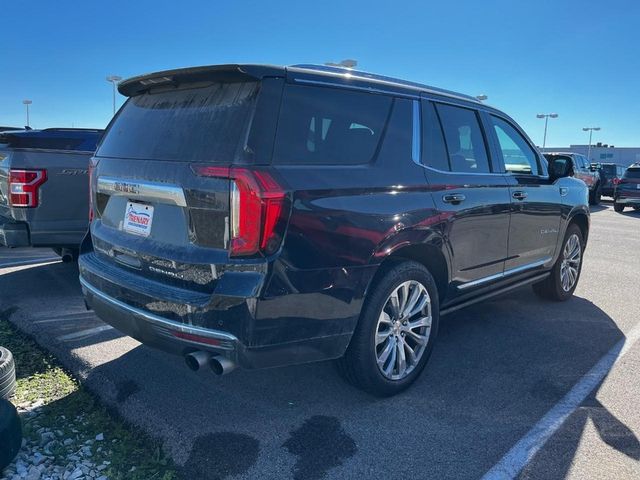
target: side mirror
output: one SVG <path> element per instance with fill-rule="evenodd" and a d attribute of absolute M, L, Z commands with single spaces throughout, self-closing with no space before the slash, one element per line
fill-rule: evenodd
<path fill-rule="evenodd" d="M 557 157 L 550 161 L 548 168 L 550 178 L 554 181 L 559 178 L 568 177 L 574 175 L 574 168 L 572 160 L 570 158 L 562 157 Z"/>

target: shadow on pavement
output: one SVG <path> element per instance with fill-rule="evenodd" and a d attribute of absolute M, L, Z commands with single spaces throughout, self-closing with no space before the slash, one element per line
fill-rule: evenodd
<path fill-rule="evenodd" d="M 86 385 L 99 394 L 107 405 L 116 406 L 127 419 L 163 439 L 168 450 L 191 478 L 225 478 L 232 474 L 244 478 L 309 478 L 371 476 L 395 478 L 414 477 L 417 471 L 434 478 L 480 478 L 624 336 L 612 319 L 594 304 L 578 296 L 565 303 L 542 302 L 526 288 L 505 297 L 460 311 L 442 319 L 439 341 L 425 373 L 409 391 L 390 399 L 377 399 L 348 386 L 338 376 L 330 362 L 258 371 L 239 371 L 221 378 L 208 372 L 190 373 L 179 359 L 140 345 L 105 363 L 69 355 L 69 344 L 57 343 L 49 347 L 76 369 L 87 371 Z M 557 432 L 523 474 L 535 476 L 541 458 L 554 463 L 553 478 L 565 478 L 587 417 L 591 419 L 605 442 L 632 458 L 640 459 L 638 438 L 591 396 L 588 404 L 569 419 L 581 421 L 581 428 Z M 50 265 L 0 276 L 3 308 L 16 307 L 24 311 L 22 298 L 13 291 L 22 284 L 40 284 L 43 306 L 57 284 L 58 294 L 68 297 L 71 305 L 81 304 L 76 271 L 65 265 Z M 26 326 L 46 345 L 49 326 Z M 80 343 L 87 348 L 94 341 L 89 337 Z M 95 342 L 96 353 L 106 344 Z"/>

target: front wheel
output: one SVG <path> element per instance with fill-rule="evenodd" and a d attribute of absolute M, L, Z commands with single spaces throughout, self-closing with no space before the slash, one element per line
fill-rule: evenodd
<path fill-rule="evenodd" d="M 434 279 L 426 268 L 419 263 L 406 261 L 385 269 L 368 294 L 358 323 L 345 356 L 338 361 L 339 370 L 349 382 L 370 393 L 380 396 L 391 396 L 409 387 L 417 378 L 425 367 L 434 345 L 438 329 L 439 315 L 438 291 Z"/>
<path fill-rule="evenodd" d="M 614 199 L 614 211 L 618 213 L 622 213 L 623 212 L 625 207 L 624 206 L 623 204 L 617 203 Z"/>
<path fill-rule="evenodd" d="M 533 285 L 534 291 L 540 296 L 549 300 L 564 301 L 570 298 L 576 289 L 581 271 L 584 246 L 582 233 L 579 227 L 572 223 L 568 228 L 562 246 L 562 251 L 549 276 L 540 282 Z"/>

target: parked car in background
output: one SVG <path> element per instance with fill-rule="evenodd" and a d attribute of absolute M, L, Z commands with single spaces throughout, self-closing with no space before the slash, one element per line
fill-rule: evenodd
<path fill-rule="evenodd" d="M 614 199 L 614 208 L 616 212 L 623 212 L 626 206 L 632 207 L 636 210 L 640 210 L 640 163 L 635 163 L 627 168 L 616 188 Z"/>
<path fill-rule="evenodd" d="M 166 71 L 125 80 L 117 87 L 129 99 L 113 119 L 93 160 L 91 187 L 93 218 L 79 258 L 80 280 L 87 304 L 107 323 L 149 345 L 183 356 L 193 370 L 207 365 L 220 375 L 236 367 L 261 368 L 337 358 L 347 380 L 370 392 L 387 396 L 407 388 L 425 367 L 436 338 L 440 315 L 530 283 L 542 297 L 566 301 L 576 288 L 589 231 L 589 213 L 585 183 L 568 176 L 572 165 L 565 157 L 548 163 L 511 117 L 468 96 L 405 81 L 339 68 L 311 66 L 278 67 L 251 65 L 226 65 Z"/>
<path fill-rule="evenodd" d="M 602 185 L 599 172 L 592 168 L 587 158 L 583 155 L 577 153 L 565 152 L 548 152 L 543 154 L 549 161 L 564 157 L 571 159 L 573 166 L 574 173 L 573 176 L 585 182 L 589 190 L 589 205 L 597 205 L 601 202 L 602 189 Z"/>
<path fill-rule="evenodd" d="M 602 195 L 613 197 L 616 187 L 622 178 L 627 167 L 613 163 L 601 163 L 596 166 L 601 177 L 601 186 Z"/>
<path fill-rule="evenodd" d="M 87 230 L 89 206 L 88 177 L 89 158 L 94 152 L 103 131 L 91 129 L 51 129 L 8 132 L 0 133 L 0 244 L 9 247 L 51 247 L 67 261 L 77 257 L 79 245 Z"/>

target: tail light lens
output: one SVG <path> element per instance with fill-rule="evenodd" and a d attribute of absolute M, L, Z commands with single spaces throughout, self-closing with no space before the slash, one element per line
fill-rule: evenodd
<path fill-rule="evenodd" d="M 89 188 L 89 207 L 88 218 L 90 223 L 94 217 L 94 207 L 93 200 L 94 196 L 93 185 L 94 184 L 93 179 L 94 172 L 97 165 L 98 161 L 93 158 L 91 158 L 89 162 L 88 168 Z"/>
<path fill-rule="evenodd" d="M 617 184 L 621 183 L 621 179 L 616 177 L 615 176 L 612 180 L 612 183 L 615 185 L 619 185 Z"/>
<path fill-rule="evenodd" d="M 287 194 L 283 188 L 269 172 L 259 170 L 235 167 L 217 167 L 198 165 L 192 165 L 192 169 L 197 175 L 220 178 L 227 178 L 231 180 L 230 208 L 231 237 L 230 246 L 231 256 L 247 256 L 254 255 L 260 252 L 268 255 L 274 253 L 280 247 L 289 206 Z"/>
<path fill-rule="evenodd" d="M 37 207 L 39 204 L 39 188 L 47 179 L 47 175 L 46 170 L 42 169 L 38 170 L 29 170 L 11 169 L 9 172 L 9 201 L 11 206 L 16 207 Z"/>

